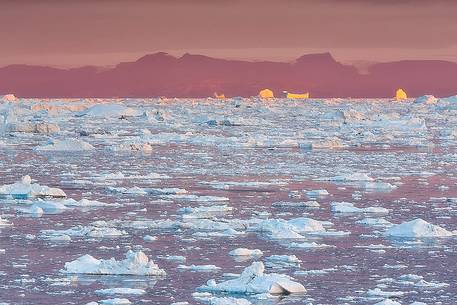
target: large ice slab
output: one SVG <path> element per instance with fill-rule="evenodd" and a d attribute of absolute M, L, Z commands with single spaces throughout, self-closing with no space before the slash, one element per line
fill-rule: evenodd
<path fill-rule="evenodd" d="M 161 276 L 166 275 L 165 270 L 161 269 L 141 251 L 136 252 L 129 250 L 126 254 L 126 259 L 118 261 L 113 258 L 105 260 L 103 259 L 97 259 L 88 254 L 84 255 L 73 261 L 65 263 L 65 267 L 60 271 L 64 273 L 75 274 L 111 275 L 132 275 L 155 276 Z"/>
<path fill-rule="evenodd" d="M 273 295 L 278 294 L 301 294 L 306 293 L 305 287 L 301 284 L 294 281 L 290 276 L 274 273 L 268 274 L 264 273 L 264 266 L 262 262 L 254 262 L 249 267 L 245 268 L 239 277 L 234 279 L 218 283 L 214 280 L 209 280 L 206 285 L 201 286 L 198 290 L 202 291 L 226 293 L 241 294 L 257 294 L 268 293 Z"/>
<path fill-rule="evenodd" d="M 38 197 L 67 197 L 64 191 L 60 189 L 46 186 L 42 186 L 36 183 L 32 183 L 31 177 L 27 175 L 21 178 L 21 180 L 13 184 L 6 185 L 0 186 L 0 195 L 7 195 L 17 199 L 22 199 Z"/>
<path fill-rule="evenodd" d="M 401 224 L 395 225 L 388 229 L 385 234 L 389 236 L 396 237 L 414 238 L 443 237 L 449 237 L 454 235 L 453 233 L 447 230 L 436 225 L 431 224 L 422 219 L 418 218 L 411 221 L 405 222 Z"/>

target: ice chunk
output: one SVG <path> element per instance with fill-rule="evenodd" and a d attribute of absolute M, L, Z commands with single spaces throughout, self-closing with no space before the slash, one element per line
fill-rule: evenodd
<path fill-rule="evenodd" d="M 301 284 L 292 280 L 290 276 L 275 273 L 269 274 L 264 274 L 264 266 L 262 262 L 254 262 L 248 267 L 246 267 L 239 277 L 234 279 L 218 283 L 214 280 L 209 280 L 206 285 L 199 287 L 198 290 L 201 291 L 241 294 L 259 294 L 268 293 L 273 295 L 278 294 L 301 294 L 306 293 L 305 287 Z"/>
<path fill-rule="evenodd" d="M 128 299 L 124 298 L 115 298 L 111 299 L 101 300 L 100 303 L 102 305 L 128 305 L 132 304 Z"/>
<path fill-rule="evenodd" d="M 375 181 L 377 182 L 366 182 L 362 183 L 362 187 L 369 191 L 390 191 L 397 188 L 397 186 L 386 182 Z"/>
<path fill-rule="evenodd" d="M 299 267 L 301 262 L 300 258 L 299 260 L 295 255 L 272 255 L 270 256 L 265 258 L 265 263 L 267 267 L 279 268 L 286 267 Z"/>
<path fill-rule="evenodd" d="M 251 250 L 252 249 L 242 248 L 238 248 L 229 252 L 229 255 L 234 256 L 259 256 L 259 257 L 263 255 L 263 253 L 261 250 L 257 249 Z"/>
<path fill-rule="evenodd" d="M 402 304 L 398 302 L 391 299 L 386 299 L 382 301 L 375 304 L 373 305 L 402 305 Z"/>
<path fill-rule="evenodd" d="M 13 94 L 5 94 L 7 95 L 0 96 L 0 100 L 4 101 L 5 102 L 13 102 L 18 100 L 18 98 Z"/>
<path fill-rule="evenodd" d="M 301 233 L 325 232 L 325 229 L 320 221 L 317 221 L 310 218 L 302 217 L 288 220 L 288 221 L 280 219 L 270 219 L 264 220 L 255 225 L 250 228 L 250 230 L 255 231 L 268 233 L 272 239 L 302 239 L 305 237 Z"/>
<path fill-rule="evenodd" d="M 384 214 L 389 213 L 389 210 L 385 208 L 379 207 L 373 207 L 361 208 L 355 207 L 353 203 L 345 202 L 332 202 L 331 204 L 331 208 L 332 212 L 337 213 L 380 213 Z"/>
<path fill-rule="evenodd" d="M 105 238 L 110 237 L 108 238 L 123 236 L 128 235 L 127 231 L 116 229 L 118 228 L 107 227 L 107 225 L 104 221 L 100 221 L 93 224 L 94 225 L 86 226 L 79 225 L 66 230 L 42 230 L 41 234 L 48 237 L 66 235 L 74 237 L 80 237 L 101 238 Z"/>
<path fill-rule="evenodd" d="M 108 150 L 115 151 L 115 152 L 119 151 L 124 152 L 128 151 L 139 152 L 152 152 L 153 148 L 151 144 L 147 143 L 122 143 L 116 146 L 108 147 Z"/>
<path fill-rule="evenodd" d="M 2 219 L 0 215 L 0 227 L 9 226 L 13 225 L 5 219 Z"/>
<path fill-rule="evenodd" d="M 188 270 L 193 271 L 199 272 L 214 271 L 220 270 L 221 268 L 214 265 L 178 265 L 178 269 Z"/>
<path fill-rule="evenodd" d="M 14 123 L 9 123 L 7 126 L 7 130 L 10 132 L 36 133 L 41 134 L 47 134 L 56 133 L 60 131 L 60 129 L 58 125 L 52 123 L 46 122 L 12 122 Z"/>
<path fill-rule="evenodd" d="M 90 151 L 95 149 L 92 145 L 88 143 L 78 139 L 70 139 L 60 140 L 52 139 L 46 144 L 35 148 L 36 151 Z"/>
<path fill-rule="evenodd" d="M 425 104 L 429 105 L 432 104 L 436 104 L 438 100 L 435 96 L 431 95 L 425 95 L 418 98 L 414 101 L 414 103 L 419 104 Z"/>
<path fill-rule="evenodd" d="M 319 189 L 321 190 L 315 190 L 307 191 L 306 194 L 307 196 L 312 198 L 316 197 L 320 197 L 329 195 L 328 191 L 324 189 Z"/>
<path fill-rule="evenodd" d="M 419 218 L 414 220 L 395 225 L 387 230 L 385 234 L 388 236 L 396 237 L 415 238 L 440 237 L 448 237 L 453 236 L 453 233 L 447 230 L 436 225 L 431 224 Z"/>
<path fill-rule="evenodd" d="M 106 289 L 100 289 L 95 291 L 95 293 L 100 294 L 125 294 L 137 295 L 141 295 L 146 293 L 146 291 L 142 289 L 128 288 L 110 288 Z"/>
<path fill-rule="evenodd" d="M 134 252 L 130 249 L 126 254 L 126 259 L 118 261 L 113 258 L 107 260 L 97 259 L 88 254 L 84 255 L 73 261 L 65 263 L 65 267 L 60 271 L 64 273 L 75 274 L 111 275 L 133 275 L 156 276 L 161 276 L 167 274 L 164 270 L 160 268 L 141 251 Z"/>
<path fill-rule="evenodd" d="M 363 173 L 349 173 L 351 174 L 346 174 L 325 178 L 321 178 L 317 180 L 321 181 L 325 181 L 342 182 L 349 182 L 368 181 L 373 181 L 375 180 L 368 175 L 369 174 Z"/>
<path fill-rule="evenodd" d="M 95 200 L 84 199 L 84 198 L 78 201 L 70 198 L 70 199 L 63 200 L 61 203 L 66 206 L 77 207 L 118 207 L 122 205 L 115 203 L 106 203 Z"/>
<path fill-rule="evenodd" d="M 77 116 L 85 116 L 100 117 L 104 118 L 113 117 L 119 118 L 126 117 L 131 117 L 142 116 L 144 113 L 144 111 L 132 108 L 119 104 L 98 104 L 78 113 Z"/>
<path fill-rule="evenodd" d="M 191 207 L 185 207 L 178 209 L 178 213 L 184 214 L 182 218 L 197 218 L 195 219 L 202 218 L 210 218 L 214 216 L 215 215 L 223 214 L 229 211 L 231 211 L 234 209 L 232 207 L 225 205 L 217 205 L 215 206 L 201 206 L 193 208 Z"/>
<path fill-rule="evenodd" d="M 12 184 L 0 186 L 0 195 L 7 195 L 11 196 L 16 199 L 24 199 L 38 197 L 67 197 L 64 191 L 58 188 L 54 188 L 46 186 L 42 186 L 31 182 L 31 177 L 27 175 L 21 178 L 21 181 Z"/>
<path fill-rule="evenodd" d="M 337 137 L 330 137 L 330 138 L 300 143 L 299 146 L 302 149 L 328 149 L 343 148 L 344 146 L 343 142 Z"/>
<path fill-rule="evenodd" d="M 241 298 L 225 297 L 219 298 L 215 297 L 211 297 L 210 299 L 209 297 L 209 304 L 212 305 L 252 305 L 252 303 L 246 299 Z"/>

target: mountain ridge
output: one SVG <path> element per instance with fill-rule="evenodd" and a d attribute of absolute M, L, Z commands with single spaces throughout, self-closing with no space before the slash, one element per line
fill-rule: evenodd
<path fill-rule="evenodd" d="M 0 94 L 12 93 L 20 97 L 55 98 L 98 97 L 106 98 L 113 97 L 181 97 L 200 98 L 212 96 L 214 92 L 223 93 L 227 96 L 255 96 L 262 88 L 271 88 L 278 97 L 284 90 L 292 92 L 310 92 L 312 97 L 369 97 L 376 98 L 392 96 L 397 88 L 404 88 L 410 96 L 418 96 L 428 94 L 439 96 L 457 95 L 457 63 L 439 60 L 405 60 L 374 64 L 367 68 L 367 73 L 360 73 L 355 66 L 338 62 L 329 52 L 303 55 L 291 62 L 257 61 L 249 61 L 215 58 L 203 55 L 186 53 L 178 58 L 164 52 L 150 53 L 130 62 L 122 62 L 113 67 L 107 68 L 92 66 L 65 69 L 43 66 L 15 64 L 0 68 Z"/>

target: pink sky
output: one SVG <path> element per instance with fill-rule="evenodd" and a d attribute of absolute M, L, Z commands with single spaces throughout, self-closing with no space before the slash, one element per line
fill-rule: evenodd
<path fill-rule="evenodd" d="M 16 63 L 40 64 L 57 66 L 100 65 L 110 65 L 122 61 L 134 60 L 145 54 L 160 51 L 166 51 L 176 55 L 188 52 L 225 58 L 260 59 L 287 61 L 306 53 L 329 51 L 339 60 L 344 62 L 389 61 L 404 59 L 439 59 L 457 61 L 457 1 L 451 0 L 248 0 L 110 0 L 0 0 L 0 66 Z"/>

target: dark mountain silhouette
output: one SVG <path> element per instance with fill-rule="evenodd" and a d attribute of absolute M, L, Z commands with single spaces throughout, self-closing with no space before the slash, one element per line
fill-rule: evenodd
<path fill-rule="evenodd" d="M 452 62 L 429 60 L 404 61 L 375 64 L 368 69 L 368 73 L 360 74 L 354 66 L 339 63 L 328 53 L 305 55 L 290 63 L 272 62 L 267 61 L 251 62 L 247 61 L 218 59 L 200 55 L 186 54 L 178 58 L 162 52 L 143 56 L 138 61 L 121 63 L 112 68 L 85 67 L 68 69 L 23 65 L 12 65 L 0 68 L 0 94 L 12 93 L 20 97 L 156 97 L 160 96 L 173 97 L 205 97 L 212 96 L 214 92 L 223 93 L 227 96 L 254 96 L 263 88 L 271 88 L 278 97 L 285 90 L 292 92 L 310 92 L 312 97 L 392 97 L 397 88 L 402 87 L 412 96 L 431 94 L 438 96 L 448 96 L 457 94 L 457 64 Z"/>

